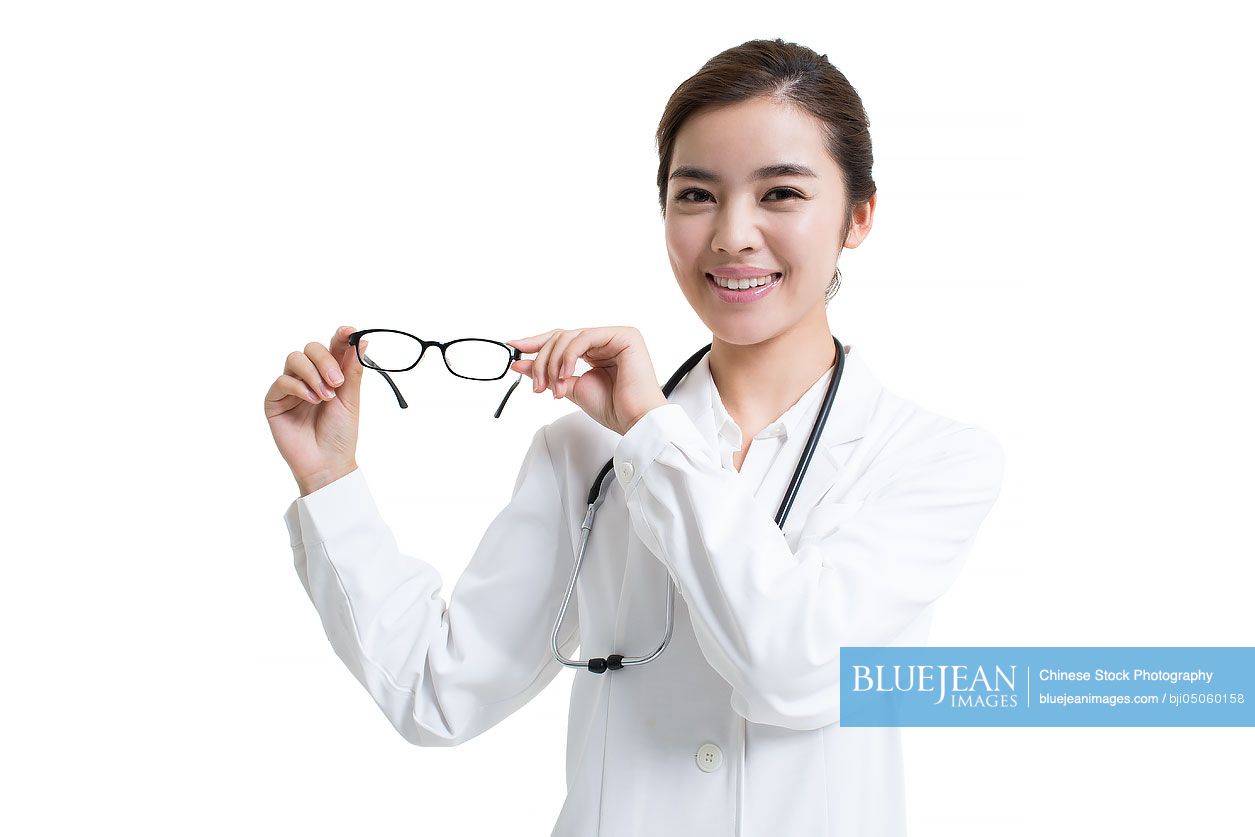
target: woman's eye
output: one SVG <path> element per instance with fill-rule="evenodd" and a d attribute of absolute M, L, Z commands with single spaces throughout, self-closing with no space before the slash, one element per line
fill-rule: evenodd
<path fill-rule="evenodd" d="M 677 201 L 682 202 L 705 202 L 703 201 L 686 201 L 684 196 L 691 194 L 697 194 L 709 196 L 709 193 L 703 190 L 697 189 L 687 189 L 679 194 L 676 198 Z"/>
<path fill-rule="evenodd" d="M 705 200 L 696 198 L 711 198 L 710 193 L 704 190 L 692 188 L 683 191 L 675 197 L 678 202 L 702 203 L 709 202 Z M 767 192 L 767 196 L 779 193 L 782 197 L 777 200 L 781 200 L 789 198 L 802 198 L 801 194 L 790 188 L 782 187 L 778 187 Z M 690 195 L 695 196 L 695 199 L 686 199 Z"/>

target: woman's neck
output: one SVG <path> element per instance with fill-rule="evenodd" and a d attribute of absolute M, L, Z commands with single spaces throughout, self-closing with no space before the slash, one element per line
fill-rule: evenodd
<path fill-rule="evenodd" d="M 744 346 L 725 342 L 714 336 L 708 358 L 710 372 L 722 402 L 729 415 L 743 428 L 760 428 L 772 422 L 795 404 L 836 362 L 836 350 L 826 317 L 822 317 L 817 326 L 801 326 L 758 344 Z"/>

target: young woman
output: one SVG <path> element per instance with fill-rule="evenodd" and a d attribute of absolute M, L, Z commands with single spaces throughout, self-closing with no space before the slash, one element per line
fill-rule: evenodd
<path fill-rule="evenodd" d="M 407 740 L 422 746 L 453 746 L 484 732 L 530 700 L 564 668 L 551 651 L 551 637 L 578 552 L 591 482 L 611 458 L 615 474 L 603 482 L 577 586 L 558 634 L 562 656 L 649 655 L 665 633 L 669 583 L 677 590 L 671 643 L 647 664 L 574 671 L 567 760 L 568 797 L 552 833 L 559 835 L 904 835 L 903 772 L 898 729 L 839 727 L 840 647 L 925 644 L 933 603 L 953 582 L 977 529 L 1000 492 L 1001 448 L 987 431 L 931 413 L 883 388 L 859 354 L 847 352 L 841 367 L 825 309 L 839 282 L 839 252 L 862 242 L 871 230 L 875 198 L 868 122 L 859 95 L 826 58 L 796 44 L 752 40 L 716 56 L 672 94 L 658 130 L 658 184 L 670 261 L 681 291 L 712 334 L 710 349 L 665 398 L 642 335 L 631 326 L 558 329 L 509 343 L 532 357 L 510 367 L 580 408 L 536 431 L 508 504 L 492 522 L 446 605 L 433 565 L 400 552 L 354 460 L 362 369 L 347 328 L 294 354 L 266 397 L 266 415 L 303 495 L 285 513 L 297 569 L 336 652 Z M 781 505 L 837 370 L 841 376 L 821 434 L 781 526 Z"/>

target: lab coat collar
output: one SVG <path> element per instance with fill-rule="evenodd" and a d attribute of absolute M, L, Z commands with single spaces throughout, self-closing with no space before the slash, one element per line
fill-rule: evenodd
<path fill-rule="evenodd" d="M 862 438 L 873 409 L 882 389 L 882 384 L 857 350 L 847 353 L 841 380 L 819 446 L 829 448 Z M 718 433 L 712 402 L 713 379 L 710 374 L 708 351 L 676 387 L 668 400 L 682 405 L 686 412 L 707 438 L 715 440 Z M 819 396 L 795 417 L 793 427 L 801 434 L 808 434 L 818 413 L 830 374 L 826 372 Z"/>
<path fill-rule="evenodd" d="M 808 510 L 834 485 L 845 457 L 837 457 L 837 448 L 863 437 L 883 388 L 879 378 L 863 359 L 861 349 L 847 352 L 841 380 L 822 435 L 794 500 L 793 509 Z M 711 398 L 714 385 L 708 368 L 708 351 L 672 392 L 668 401 L 681 404 L 702 435 L 710 441 L 718 462 L 718 429 Z M 822 393 L 796 417 L 799 454 L 823 403 Z M 789 521 L 804 519 L 805 513 L 795 515 L 790 512 Z"/>
<path fill-rule="evenodd" d="M 819 409 L 819 403 L 826 392 L 833 373 L 834 366 L 829 366 L 800 398 L 779 417 L 760 431 L 754 438 L 781 438 L 786 445 L 788 440 L 808 435 Z M 741 429 L 727 411 L 711 375 L 710 384 L 707 388 L 713 413 L 712 420 L 719 436 L 734 450 L 743 450 L 747 441 Z M 708 354 L 702 360 L 708 360 Z"/>

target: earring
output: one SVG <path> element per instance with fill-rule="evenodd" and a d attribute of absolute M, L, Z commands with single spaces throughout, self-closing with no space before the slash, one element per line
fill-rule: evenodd
<path fill-rule="evenodd" d="M 831 299 L 839 289 L 841 281 L 841 273 L 838 265 L 834 272 L 833 282 L 830 285 L 830 291 L 827 298 Z"/>

